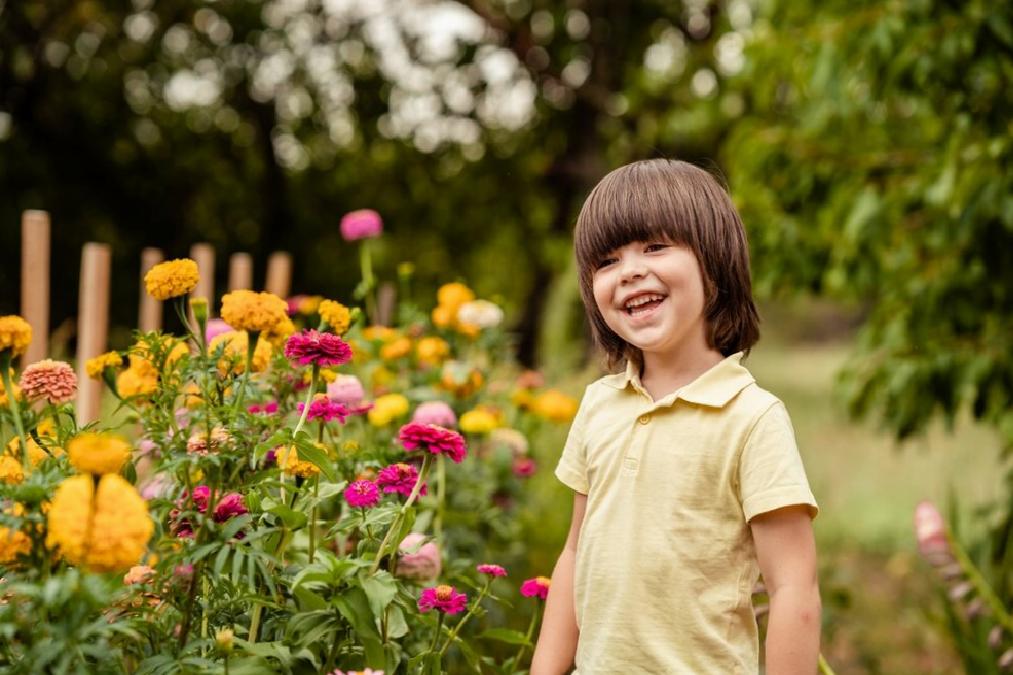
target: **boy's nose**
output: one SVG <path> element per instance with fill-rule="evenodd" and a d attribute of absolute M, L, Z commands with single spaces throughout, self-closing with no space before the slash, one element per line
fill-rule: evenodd
<path fill-rule="evenodd" d="M 631 256 L 624 259 L 621 264 L 620 277 L 622 284 L 640 279 L 645 275 L 646 271 L 642 262 L 639 258 Z"/>

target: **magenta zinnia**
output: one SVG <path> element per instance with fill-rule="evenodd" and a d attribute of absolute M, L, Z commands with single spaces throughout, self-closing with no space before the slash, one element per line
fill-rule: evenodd
<path fill-rule="evenodd" d="M 342 404 L 331 401 L 326 394 L 317 394 L 311 401 L 307 415 L 307 421 L 313 421 L 318 420 L 327 422 L 337 418 L 341 424 L 345 423 L 346 418 L 349 414 L 348 409 Z M 298 411 L 302 414 L 305 404 L 300 402 L 298 405 Z"/>
<path fill-rule="evenodd" d="M 428 450 L 431 454 L 445 455 L 456 463 L 460 463 L 466 455 L 466 447 L 463 437 L 458 433 L 440 426 L 415 423 L 410 423 L 401 427 L 398 438 L 404 448 L 408 451 L 419 449 Z"/>
<path fill-rule="evenodd" d="M 313 365 L 325 367 L 342 365 L 351 359 L 352 355 L 351 347 L 335 334 L 310 329 L 291 335 L 285 345 L 285 356 L 301 365 Z"/>
<path fill-rule="evenodd" d="M 501 566 L 493 564 L 479 564 L 476 568 L 479 573 L 485 574 L 494 577 L 501 577 L 507 575 L 507 571 Z"/>
<path fill-rule="evenodd" d="M 349 505 L 355 508 L 369 508 L 375 505 L 379 501 L 380 493 L 376 483 L 366 480 L 359 480 L 351 483 L 344 491 L 344 496 Z"/>
<path fill-rule="evenodd" d="M 418 601 L 418 607 L 420 611 L 425 613 L 434 609 L 449 614 L 455 614 L 464 610 L 467 604 L 467 595 L 456 591 L 453 586 L 445 585 L 438 586 L 424 589 Z"/>
<path fill-rule="evenodd" d="M 406 497 L 410 495 L 419 477 L 418 471 L 412 464 L 398 463 L 382 468 L 377 477 L 376 483 L 386 493 L 398 493 Z M 427 495 L 427 486 L 422 484 L 419 495 Z"/>
<path fill-rule="evenodd" d="M 30 400 L 44 399 L 51 404 L 56 405 L 70 401 L 75 397 L 77 390 L 77 379 L 72 367 L 65 362 L 45 359 L 26 367 L 21 375 L 20 386 L 25 396 Z"/>
<path fill-rule="evenodd" d="M 219 501 L 215 508 L 213 515 L 213 520 L 218 523 L 223 523 L 235 517 L 249 513 L 245 503 L 243 496 L 238 493 L 228 493 Z"/>
<path fill-rule="evenodd" d="M 549 591 L 550 583 L 550 578 L 542 576 L 538 576 L 524 581 L 520 588 L 521 594 L 526 597 L 536 597 L 545 600 Z"/>
<path fill-rule="evenodd" d="M 340 231 L 343 238 L 347 241 L 353 241 L 366 238 L 374 238 L 381 235 L 383 228 L 382 219 L 376 211 L 369 209 L 362 209 L 347 213 L 342 218 L 340 224 Z"/>

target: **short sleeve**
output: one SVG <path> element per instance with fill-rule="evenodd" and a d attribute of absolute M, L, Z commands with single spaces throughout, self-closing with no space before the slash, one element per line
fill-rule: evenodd
<path fill-rule="evenodd" d="M 819 509 L 809 485 L 797 446 L 793 429 L 787 411 L 781 402 L 777 402 L 765 411 L 756 422 L 745 443 L 739 462 L 739 484 L 742 507 L 747 522 L 758 515 L 784 507 L 803 504 L 808 506 L 812 517 L 816 516 Z"/>
<path fill-rule="evenodd" d="M 588 491 L 588 482 L 586 468 L 586 453 L 585 434 L 586 420 L 588 414 L 590 386 L 584 394 L 577 413 L 571 425 L 566 442 L 555 471 L 555 475 L 561 482 L 577 492 L 586 495 Z"/>

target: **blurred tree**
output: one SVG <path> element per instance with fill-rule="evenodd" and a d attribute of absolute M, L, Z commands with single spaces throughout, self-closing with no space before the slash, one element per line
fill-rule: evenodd
<path fill-rule="evenodd" d="M 414 258 L 423 290 L 456 275 L 471 280 L 483 296 L 498 293 L 517 321 L 522 360 L 533 363 L 546 297 L 569 263 L 569 228 L 585 192 L 609 167 L 652 154 L 674 154 L 698 161 L 714 156 L 727 123 L 742 111 L 741 99 L 718 96 L 720 79 L 741 65 L 741 39 L 721 42 L 731 23 L 749 24 L 749 3 L 694 0 L 683 3 L 403 0 L 381 2 L 138 0 L 127 3 L 25 1 L 0 4 L 0 189 L 13 197 L 0 206 L 3 246 L 0 282 L 15 286 L 18 214 L 22 208 L 47 208 L 54 213 L 54 288 L 75 288 L 79 244 L 90 238 L 114 242 L 117 279 L 134 277 L 140 247 L 159 244 L 171 256 L 185 255 L 193 241 L 208 240 L 220 251 L 218 289 L 223 288 L 226 252 L 249 249 L 261 265 L 271 249 L 286 248 L 296 256 L 294 289 L 338 295 L 355 285 L 356 267 L 335 226 L 341 212 L 365 206 L 379 207 L 388 224 L 379 263 L 389 271 L 402 258 Z M 133 283 L 115 283 L 114 323 L 133 325 L 137 290 Z M 73 314 L 73 293 L 56 293 L 53 308 L 56 320 Z"/>

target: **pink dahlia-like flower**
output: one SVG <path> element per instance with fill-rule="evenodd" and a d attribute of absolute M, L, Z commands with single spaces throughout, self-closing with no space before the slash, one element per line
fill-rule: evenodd
<path fill-rule="evenodd" d="M 453 586 L 445 585 L 441 585 L 424 589 L 418 601 L 418 609 L 424 613 L 434 609 L 449 614 L 457 614 L 466 608 L 468 598 L 466 594 L 457 592 Z"/>
<path fill-rule="evenodd" d="M 457 418 L 454 412 L 448 404 L 442 401 L 429 401 L 420 404 L 416 409 L 411 421 L 419 424 L 434 425 L 449 428 L 455 427 L 457 423 Z"/>
<path fill-rule="evenodd" d="M 426 542 L 426 536 L 420 533 L 409 533 L 399 544 L 399 558 L 396 568 L 396 575 L 403 578 L 423 582 L 431 582 L 438 578 L 442 568 L 441 554 L 438 545 L 433 541 Z"/>
<path fill-rule="evenodd" d="M 537 597 L 544 600 L 548 595 L 550 584 L 550 579 L 543 576 L 538 576 L 531 579 L 525 580 L 520 587 L 521 594 L 526 597 Z"/>
<path fill-rule="evenodd" d="M 356 508 L 369 508 L 376 505 L 380 498 L 380 492 L 376 483 L 366 480 L 359 480 L 351 483 L 344 491 L 344 496 L 349 505 Z"/>
<path fill-rule="evenodd" d="M 507 575 L 507 571 L 501 566 L 493 564 L 479 564 L 476 568 L 479 573 L 485 574 L 494 577 L 502 577 Z"/>
<path fill-rule="evenodd" d="M 208 344 L 216 337 L 224 333 L 235 330 L 223 320 L 219 318 L 213 318 L 208 320 L 205 337 Z"/>
<path fill-rule="evenodd" d="M 252 414 L 273 414 L 277 412 L 278 408 L 278 401 L 270 401 L 262 404 L 253 404 L 248 407 L 248 412 Z"/>
<path fill-rule="evenodd" d="M 534 460 L 528 457 L 518 457 L 514 460 L 512 468 L 514 475 L 520 478 L 527 478 L 533 475 L 537 471 L 537 466 Z"/>
<path fill-rule="evenodd" d="M 334 334 L 311 329 L 295 333 L 289 337 L 284 350 L 285 356 L 301 365 L 336 366 L 342 365 L 351 359 L 352 351 L 348 344 Z"/>
<path fill-rule="evenodd" d="M 383 224 L 379 213 L 370 209 L 362 209 L 347 213 L 342 218 L 340 224 L 340 231 L 343 238 L 347 241 L 353 241 L 361 239 L 379 237 L 383 230 Z"/>
<path fill-rule="evenodd" d="M 77 379 L 72 367 L 64 362 L 45 359 L 26 367 L 21 375 L 20 386 L 25 396 L 30 400 L 44 399 L 51 404 L 60 404 L 73 400 L 77 391 Z"/>
<path fill-rule="evenodd" d="M 419 477 L 418 471 L 414 466 L 404 463 L 398 463 L 382 468 L 378 474 L 376 484 L 386 493 L 398 493 L 406 497 L 410 495 Z M 427 495 L 427 488 L 424 483 L 420 489 L 419 495 Z"/>
<path fill-rule="evenodd" d="M 331 401 L 326 394 L 318 394 L 311 401 L 307 415 L 307 420 L 312 421 L 318 420 L 327 422 L 337 418 L 341 424 L 344 424 L 349 412 L 344 405 Z M 299 402 L 297 411 L 301 414 L 306 404 Z"/>
<path fill-rule="evenodd" d="M 355 375 L 342 375 L 337 376 L 334 380 L 327 385 L 327 394 L 329 398 L 337 403 L 350 407 L 358 406 L 365 399 L 365 392 L 360 380 Z"/>
<path fill-rule="evenodd" d="M 456 463 L 460 463 L 467 454 L 464 438 L 457 432 L 440 426 L 423 424 L 412 422 L 401 427 L 398 438 L 403 447 L 408 451 L 419 449 L 428 450 L 431 454 L 446 455 Z"/>
<path fill-rule="evenodd" d="M 218 523 L 222 523 L 227 521 L 234 517 L 243 515 L 249 512 L 245 504 L 243 496 L 238 493 L 228 493 L 222 497 L 216 506 L 213 515 L 213 520 Z"/>

